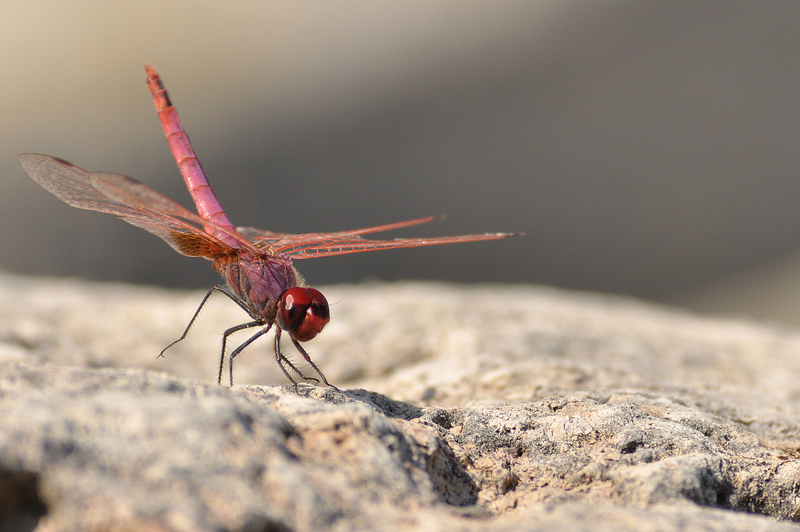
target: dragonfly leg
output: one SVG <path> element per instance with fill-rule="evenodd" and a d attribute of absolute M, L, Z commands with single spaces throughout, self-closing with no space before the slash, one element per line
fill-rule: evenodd
<path fill-rule="evenodd" d="M 298 384 L 292 377 L 286 369 L 284 365 L 285 364 L 297 375 L 304 380 L 312 380 L 319 384 L 318 379 L 304 375 L 296 366 L 283 355 L 280 349 L 281 328 L 277 328 L 275 335 L 274 344 L 276 360 L 279 366 L 288 379 L 292 381 L 296 391 Z"/>
<path fill-rule="evenodd" d="M 272 324 L 270 324 L 260 330 L 243 343 L 233 350 L 229 356 L 230 386 L 233 386 L 233 366 L 234 358 L 242 351 L 261 336 L 270 330 Z M 241 326 L 233 327 L 233 330 L 229 329 L 226 333 L 235 331 L 250 327 L 259 325 L 258 323 L 252 322 Z M 223 358 L 224 356 L 224 350 L 223 352 Z"/>
<path fill-rule="evenodd" d="M 223 335 L 219 369 L 218 378 L 218 384 L 221 384 L 221 379 L 224 367 L 224 363 L 227 340 L 230 335 L 240 330 L 258 326 L 264 324 L 256 321 L 253 321 L 232 327 L 224 331 Z M 231 386 L 232 384 L 232 356 L 231 358 Z M 265 329 L 269 331 L 269 326 Z"/>
<path fill-rule="evenodd" d="M 311 366 L 319 376 L 324 384 L 338 391 L 338 388 L 328 382 L 324 375 L 315 364 L 307 353 L 295 338 L 290 336 L 292 342 L 297 349 L 303 357 Z M 320 381 L 314 378 L 318 382 Z"/>
<path fill-rule="evenodd" d="M 156 358 L 162 358 L 165 352 L 174 345 L 183 340 L 187 335 L 194 323 L 203 307 L 206 303 L 214 291 L 221 291 L 226 293 L 223 288 L 215 285 L 209 290 L 203 298 L 195 313 L 192 317 L 182 335 L 176 340 L 167 345 L 159 354 Z"/>

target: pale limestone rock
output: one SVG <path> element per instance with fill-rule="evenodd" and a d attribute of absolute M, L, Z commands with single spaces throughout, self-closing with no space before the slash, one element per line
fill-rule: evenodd
<path fill-rule="evenodd" d="M 224 297 L 212 303 L 186 341 L 156 360 L 159 350 L 181 333 L 202 294 L 69 280 L 0 276 L 0 530 L 97 530 L 553 530 L 796 530 L 800 500 L 800 419 L 798 415 L 800 338 L 796 331 L 697 317 L 627 299 L 525 286 L 459 286 L 417 283 L 328 287 L 324 291 L 333 304 L 331 325 L 307 349 L 329 379 L 341 389 L 286 385 L 265 340 L 250 347 L 237 362 L 234 388 L 216 385 L 220 331 L 247 318 Z"/>

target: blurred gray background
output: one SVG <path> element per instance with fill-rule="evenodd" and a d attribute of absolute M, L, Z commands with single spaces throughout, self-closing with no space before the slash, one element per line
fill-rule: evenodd
<path fill-rule="evenodd" d="M 465 282 L 523 282 L 634 295 L 705 311 L 800 324 L 800 3 L 530 1 L 526 2 L 430 1 L 380 2 L 175 1 L 97 2 L 7 2 L 0 17 L 1 104 L 2 108 L 0 268 L 15 272 L 77 276 L 179 287 L 206 287 L 219 280 L 207 261 L 179 256 L 158 239 L 109 216 L 69 208 L 30 182 L 17 163 L 18 152 L 46 152 L 87 168 L 131 175 L 190 207 L 190 202 L 165 141 L 144 81 L 143 62 L 150 62 L 160 72 L 218 196 L 235 224 L 292 232 L 334 231 L 446 212 L 447 220 L 401 232 L 399 236 L 523 230 L 528 236 L 496 242 L 361 254 L 295 263 L 311 284 L 402 279 L 435 279 Z"/>

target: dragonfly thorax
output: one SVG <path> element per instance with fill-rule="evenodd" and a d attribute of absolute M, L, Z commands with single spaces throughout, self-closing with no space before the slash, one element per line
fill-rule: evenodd
<path fill-rule="evenodd" d="M 273 257 L 266 254 L 258 257 L 249 257 L 243 254 L 236 260 L 225 261 L 221 266 L 221 271 L 231 291 L 248 311 L 253 318 L 264 323 L 270 323 L 274 321 L 277 310 L 277 304 L 281 297 L 287 290 L 296 286 L 302 281 L 292 265 L 290 260 Z"/>

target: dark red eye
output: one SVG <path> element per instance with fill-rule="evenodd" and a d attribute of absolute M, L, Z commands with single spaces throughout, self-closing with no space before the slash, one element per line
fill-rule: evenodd
<path fill-rule="evenodd" d="M 325 297 L 317 289 L 300 287 L 293 287 L 284 292 L 279 303 L 277 318 L 278 325 L 298 341 L 307 341 L 315 337 L 324 327 L 330 319 L 328 303 Z"/>

